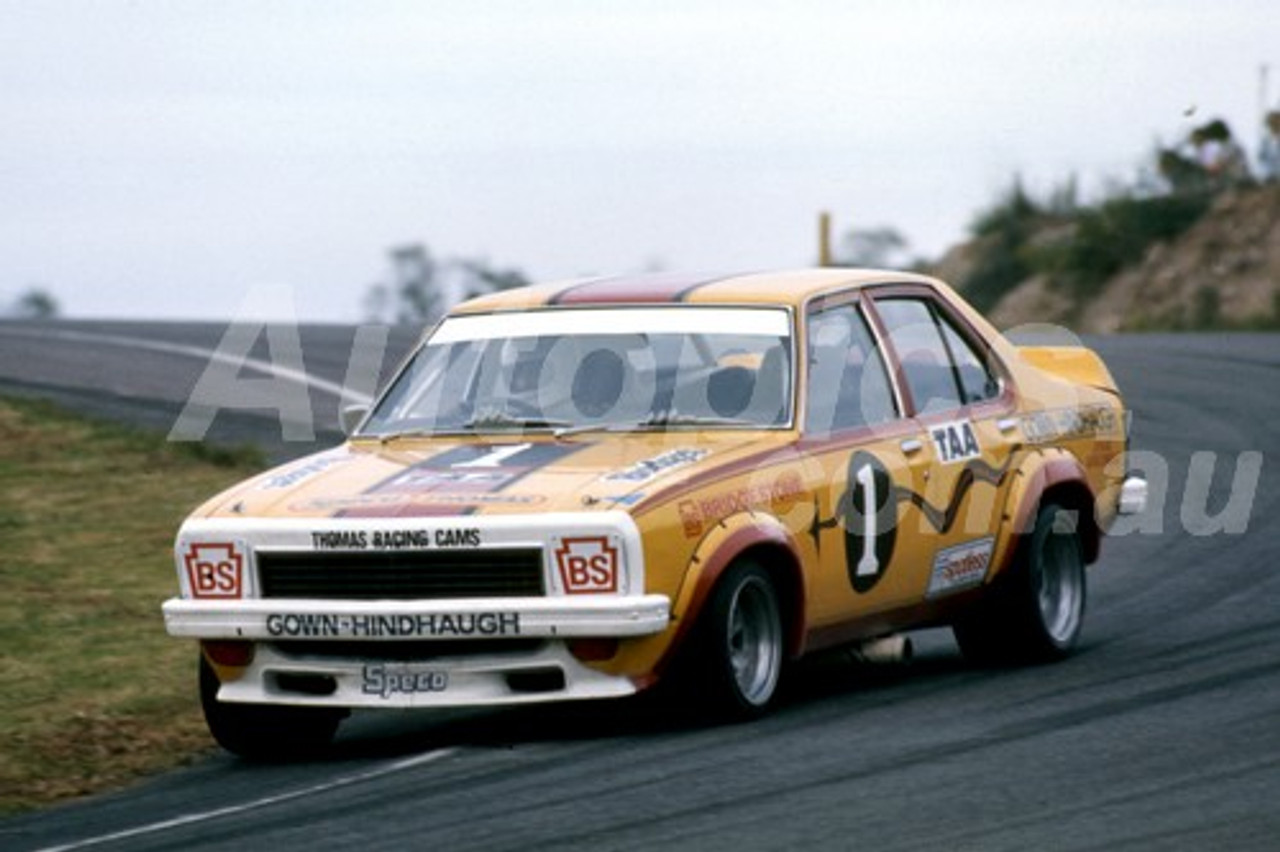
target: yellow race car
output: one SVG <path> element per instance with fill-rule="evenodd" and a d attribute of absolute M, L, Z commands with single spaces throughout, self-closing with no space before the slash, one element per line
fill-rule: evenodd
<path fill-rule="evenodd" d="M 675 679 L 690 685 L 692 699 L 734 717 L 754 716 L 769 708 L 788 662 L 816 649 L 875 642 L 907 628 L 950 624 L 965 655 L 984 660 L 1056 658 L 1076 644 L 1085 608 L 1085 566 L 1097 560 L 1101 536 L 1118 513 L 1142 511 L 1146 482 L 1126 471 L 1127 413 L 1109 372 L 1097 356 L 1082 347 L 1014 347 L 942 281 L 900 272 L 823 269 L 714 278 L 671 275 L 575 281 L 502 292 L 463 304 L 429 332 L 370 410 L 349 411 L 353 432 L 347 444 L 260 475 L 210 500 L 183 523 L 174 546 L 181 594 L 163 605 L 168 633 L 201 641 L 200 691 L 210 731 L 225 748 L 246 755 L 279 755 L 324 744 L 350 709 L 483 705 L 626 696 Z"/>

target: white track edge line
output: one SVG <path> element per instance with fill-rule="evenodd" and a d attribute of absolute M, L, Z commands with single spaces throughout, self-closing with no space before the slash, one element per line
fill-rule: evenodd
<path fill-rule="evenodd" d="M 353 775 L 340 777 L 332 781 L 297 790 L 265 797 L 240 804 L 181 816 L 133 828 L 55 846 L 41 848 L 35 852 L 64 852 L 96 846 L 234 815 L 364 782 L 428 763 L 457 753 L 457 748 L 446 748 L 399 760 L 382 767 Z"/>
<path fill-rule="evenodd" d="M 357 404 L 368 404 L 373 399 L 364 394 L 348 390 L 340 385 L 311 375 L 305 372 L 278 365 L 272 362 L 248 357 L 238 358 L 223 354 L 217 350 L 134 337 L 69 330 L 34 330 L 6 328 L 3 333 L 26 337 L 41 338 L 53 337 L 76 342 L 95 343 L 181 355 L 237 366 L 246 365 L 275 376 L 311 387 Z"/>

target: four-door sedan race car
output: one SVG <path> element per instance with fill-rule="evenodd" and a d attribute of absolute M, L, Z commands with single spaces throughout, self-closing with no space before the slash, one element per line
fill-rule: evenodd
<path fill-rule="evenodd" d="M 222 746 L 245 755 L 280 755 L 326 743 L 350 709 L 481 705 L 626 696 L 668 680 L 688 683 L 692 699 L 734 717 L 754 716 L 771 705 L 786 663 L 816 649 L 873 641 L 907 628 L 951 624 L 963 653 L 977 659 L 1051 659 L 1067 653 L 1078 640 L 1085 606 L 1085 566 L 1097 560 L 1101 535 L 1118 513 L 1142 510 L 1146 483 L 1126 474 L 1127 414 L 1106 367 L 1081 347 L 1014 347 L 941 281 L 907 273 L 823 269 L 717 278 L 595 279 L 506 291 L 463 304 L 432 329 L 342 447 L 271 470 L 209 501 L 182 524 L 175 546 L 181 595 L 163 604 L 169 634 L 201 640 L 200 689 L 208 727 Z"/>

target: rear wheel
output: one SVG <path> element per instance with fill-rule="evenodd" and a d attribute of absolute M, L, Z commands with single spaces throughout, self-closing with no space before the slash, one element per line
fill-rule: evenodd
<path fill-rule="evenodd" d="M 704 704 L 699 708 L 732 718 L 745 719 L 761 715 L 768 709 L 777 693 L 785 655 L 783 627 L 776 589 L 767 572 L 755 563 L 741 562 L 732 567 L 718 583 L 700 619 L 694 650 L 698 664 L 693 669 L 693 692 Z"/>
<path fill-rule="evenodd" d="M 1076 514 L 1056 504 L 1047 504 L 1038 512 L 1034 531 L 1024 542 L 1012 572 L 1005 578 L 996 581 L 986 601 L 952 628 L 965 657 L 980 663 L 1051 661 L 1066 656 L 1075 646 L 1082 627 L 1086 596 L 1085 567 Z"/>
<path fill-rule="evenodd" d="M 315 754 L 330 743 L 343 716 L 344 711 L 322 708 L 232 703 L 219 701 L 217 697 L 220 683 L 211 665 L 201 656 L 199 675 L 201 704 L 208 729 L 216 741 L 225 749 L 242 757 L 257 760 L 287 760 Z"/>

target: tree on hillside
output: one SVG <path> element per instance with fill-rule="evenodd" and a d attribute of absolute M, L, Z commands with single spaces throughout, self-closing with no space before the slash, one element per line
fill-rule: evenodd
<path fill-rule="evenodd" d="M 904 236 L 895 228 L 888 226 L 880 226 L 869 229 L 853 230 L 846 233 L 842 240 L 840 251 L 835 259 L 835 266 L 881 268 L 887 268 L 903 265 L 908 243 Z"/>
<path fill-rule="evenodd" d="M 31 288 L 24 293 L 15 301 L 12 312 L 18 319 L 35 320 L 42 320 L 55 318 L 60 312 L 59 304 L 53 295 L 43 288 Z"/>
<path fill-rule="evenodd" d="M 1020 177 L 1016 175 L 1013 184 L 996 202 L 978 214 L 971 226 L 971 232 L 984 248 L 967 280 L 959 283 L 968 299 L 981 310 L 989 310 L 1007 293 L 1032 274 L 1025 248 L 1045 214 L 1026 191 Z"/>
<path fill-rule="evenodd" d="M 513 268 L 494 268 L 484 259 L 456 259 L 436 260 L 425 244 L 415 243 L 394 248 L 389 251 L 392 274 L 390 283 L 374 283 L 363 297 L 363 312 L 369 321 L 414 324 L 432 324 L 459 302 L 486 293 L 525 285 L 530 283 L 523 273 Z"/>

